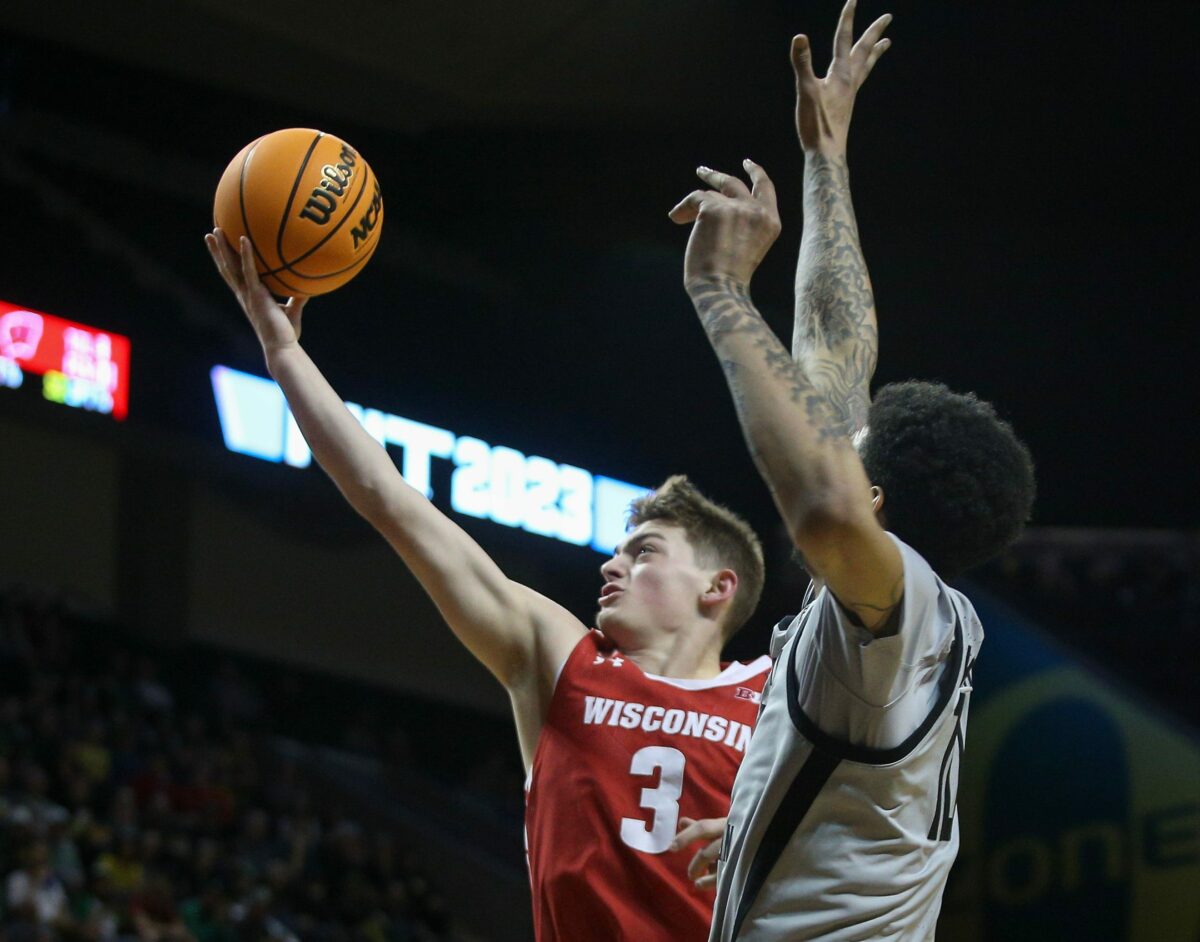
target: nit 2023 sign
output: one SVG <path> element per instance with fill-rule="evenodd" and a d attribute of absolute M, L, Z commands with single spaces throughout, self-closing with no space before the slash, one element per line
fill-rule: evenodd
<path fill-rule="evenodd" d="M 0 386 L 15 389 L 23 385 L 28 374 L 41 375 L 43 398 L 69 406 L 111 415 L 115 419 L 124 421 L 128 410 L 130 343 L 127 337 L 0 301 Z"/>

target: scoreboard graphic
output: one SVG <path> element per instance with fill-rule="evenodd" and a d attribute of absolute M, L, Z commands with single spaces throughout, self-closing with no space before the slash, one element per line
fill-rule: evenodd
<path fill-rule="evenodd" d="M 0 301 L 0 386 L 14 389 L 23 386 L 28 375 L 41 375 L 44 399 L 73 407 L 110 415 L 120 422 L 128 414 L 130 342 L 126 337 L 68 320 Z"/>

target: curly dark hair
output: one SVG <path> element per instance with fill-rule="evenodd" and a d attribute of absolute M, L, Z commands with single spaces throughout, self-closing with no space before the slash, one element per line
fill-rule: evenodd
<path fill-rule="evenodd" d="M 1027 447 L 1017 438 L 1010 424 L 998 417 L 993 406 L 970 393 L 958 394 L 939 383 L 912 381 L 882 386 L 870 407 L 865 437 L 859 448 L 870 482 L 883 488 L 883 516 L 890 531 L 917 550 L 943 579 L 950 579 L 996 555 L 1018 537 L 1030 516 L 1035 494 L 1034 465 Z"/>

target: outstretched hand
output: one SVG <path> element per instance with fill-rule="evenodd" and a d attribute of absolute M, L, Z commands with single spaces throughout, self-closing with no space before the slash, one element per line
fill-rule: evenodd
<path fill-rule="evenodd" d="M 295 345 L 300 339 L 302 311 L 308 299 L 304 297 L 292 297 L 284 305 L 280 305 L 261 281 L 258 275 L 250 242 L 243 236 L 240 240 L 240 254 L 231 247 L 223 231 L 219 228 L 205 235 L 205 243 L 221 276 L 233 292 L 251 324 L 266 354 Z"/>
<path fill-rule="evenodd" d="M 856 0 L 847 0 L 840 17 L 835 36 L 833 59 L 826 75 L 818 79 L 813 70 L 810 44 L 807 35 L 796 35 L 791 42 L 791 59 L 796 79 L 796 128 L 804 151 L 839 156 L 845 153 L 851 116 L 856 96 L 877 61 L 890 46 L 891 41 L 881 36 L 893 18 L 887 13 L 873 22 L 856 43 L 852 42 Z"/>
<path fill-rule="evenodd" d="M 669 212 L 669 219 L 678 224 L 694 223 L 685 254 L 684 273 L 685 285 L 720 278 L 728 278 L 745 287 L 779 234 L 781 228 L 774 186 L 762 167 L 747 159 L 743 164 L 751 181 L 751 188 L 737 177 L 704 167 L 697 169 L 697 176 L 713 189 L 692 191 Z"/>

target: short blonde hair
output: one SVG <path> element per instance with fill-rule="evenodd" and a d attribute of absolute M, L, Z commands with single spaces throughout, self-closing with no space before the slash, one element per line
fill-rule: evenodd
<path fill-rule="evenodd" d="M 660 520 L 683 529 L 698 558 L 705 564 L 731 569 L 737 574 L 739 582 L 722 628 L 723 638 L 727 639 L 743 626 L 756 609 L 761 596 L 765 574 L 761 543 L 751 527 L 733 511 L 707 498 L 683 475 L 673 475 L 656 489 L 631 503 L 628 525 L 632 528 L 651 520 Z"/>

